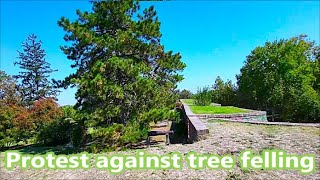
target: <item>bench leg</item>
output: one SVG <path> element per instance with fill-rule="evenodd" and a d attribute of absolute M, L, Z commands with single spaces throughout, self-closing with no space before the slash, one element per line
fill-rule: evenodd
<path fill-rule="evenodd" d="M 166 145 L 169 145 L 170 143 L 169 134 L 166 134 Z"/>
<path fill-rule="evenodd" d="M 147 147 L 150 147 L 150 136 L 148 136 L 146 141 L 147 145 Z"/>

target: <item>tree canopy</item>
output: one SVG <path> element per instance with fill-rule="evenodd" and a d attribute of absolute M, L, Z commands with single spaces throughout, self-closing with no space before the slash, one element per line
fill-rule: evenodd
<path fill-rule="evenodd" d="M 237 89 L 236 88 L 233 84 L 231 80 L 228 80 L 225 82 L 218 76 L 215 81 L 214 85 L 212 87 L 212 101 L 216 103 L 220 103 L 222 105 L 234 105 L 236 102 L 236 93 Z"/>
<path fill-rule="evenodd" d="M 82 119 L 85 123 L 86 127 L 99 128 L 111 127 L 113 123 L 129 125 L 136 124 L 137 128 L 147 126 L 150 121 L 155 121 L 170 118 L 172 113 L 169 110 L 174 107 L 176 96 L 174 92 L 177 83 L 183 79 L 182 75 L 178 74 L 187 66 L 181 61 L 181 54 L 170 51 L 165 51 L 164 47 L 161 43 L 160 21 L 159 21 L 153 6 L 140 11 L 140 6 L 138 1 L 126 0 L 114 1 L 92 2 L 92 12 L 86 12 L 77 11 L 78 18 L 73 22 L 63 16 L 58 23 L 66 32 L 64 39 L 72 45 L 63 46 L 62 49 L 69 59 L 75 62 L 72 67 L 76 69 L 75 73 L 70 75 L 63 81 L 62 85 L 66 87 L 70 85 L 78 88 L 76 95 L 77 101 L 76 105 L 82 114 Z M 119 130 L 123 136 L 124 131 Z"/>
<path fill-rule="evenodd" d="M 237 76 L 239 89 L 240 104 L 246 107 L 272 111 L 274 113 L 279 114 L 282 120 L 301 122 L 305 120 L 312 121 L 320 121 L 320 109 L 319 78 L 319 46 L 316 46 L 314 42 L 307 40 L 306 36 L 302 35 L 288 39 L 282 39 L 271 42 L 266 42 L 264 46 L 255 48 L 247 57 L 245 64 L 242 68 L 240 75 Z"/>
<path fill-rule="evenodd" d="M 2 105 L 11 104 L 20 103 L 21 99 L 20 95 L 17 89 L 17 85 L 15 80 L 10 76 L 5 73 L 5 72 L 0 70 L 0 104 Z"/>
<path fill-rule="evenodd" d="M 190 90 L 182 89 L 184 90 L 178 91 L 179 97 L 179 99 L 188 99 L 192 98 L 193 94 Z"/>

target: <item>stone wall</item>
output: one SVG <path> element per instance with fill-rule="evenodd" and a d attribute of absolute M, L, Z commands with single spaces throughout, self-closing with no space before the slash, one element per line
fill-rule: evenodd
<path fill-rule="evenodd" d="M 182 104 L 182 109 L 183 117 L 186 123 L 188 134 L 188 140 L 192 142 L 197 141 L 204 139 L 205 139 L 206 135 L 209 134 L 209 130 L 205 125 L 198 117 L 193 114 L 189 107 L 185 103 L 181 102 Z"/>
<path fill-rule="evenodd" d="M 244 113 L 226 114 L 201 114 L 193 115 L 201 119 L 219 119 L 217 118 L 225 119 L 229 119 L 243 121 L 252 121 L 267 122 L 267 118 L 266 113 L 265 111 L 259 111 L 249 110 L 249 112 L 248 113 Z"/>

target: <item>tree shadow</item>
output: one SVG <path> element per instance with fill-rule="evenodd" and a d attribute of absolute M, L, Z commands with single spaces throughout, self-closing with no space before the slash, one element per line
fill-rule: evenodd
<path fill-rule="evenodd" d="M 186 144 L 188 143 L 187 138 L 187 131 L 186 124 L 184 120 L 180 120 L 179 122 L 172 122 L 170 129 L 170 130 L 174 131 L 174 133 L 169 135 L 170 140 L 170 144 Z"/>
<path fill-rule="evenodd" d="M 45 154 L 49 152 L 52 152 L 57 155 L 62 154 L 73 154 L 79 152 L 74 149 L 75 148 L 67 147 L 66 145 L 56 146 L 51 146 L 53 147 L 48 146 L 44 146 L 40 144 L 34 144 L 30 145 L 21 145 L 4 148 L 0 150 L 1 151 L 14 150 L 19 152 L 23 154 L 30 154 L 34 155 L 36 154 L 41 155 Z"/>
<path fill-rule="evenodd" d="M 126 148 L 133 149 L 144 149 L 148 148 L 148 146 L 146 142 L 146 140 L 140 142 L 133 144 L 132 144 L 128 147 Z M 159 141 L 151 140 L 150 143 L 150 147 L 158 146 L 160 143 Z"/>

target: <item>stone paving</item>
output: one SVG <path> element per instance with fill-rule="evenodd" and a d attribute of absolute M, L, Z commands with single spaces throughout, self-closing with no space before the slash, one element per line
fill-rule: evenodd
<path fill-rule="evenodd" d="M 172 144 L 168 146 L 162 145 L 153 146 L 145 150 L 149 153 L 160 154 L 164 154 L 176 151 L 184 155 L 191 151 L 199 153 L 208 153 L 221 155 L 226 154 L 231 154 L 238 156 L 241 150 L 252 149 L 256 154 L 265 149 L 274 148 L 286 150 L 289 154 L 315 154 L 317 169 L 313 174 L 307 175 L 302 175 L 297 171 L 266 171 L 240 170 L 238 162 L 236 168 L 232 170 L 189 170 L 185 163 L 182 170 L 156 170 L 134 171 L 126 171 L 118 175 L 110 175 L 107 171 L 103 171 L 95 169 L 85 170 L 57 170 L 53 171 L 49 170 L 21 170 L 17 168 L 12 171 L 8 171 L 3 168 L 3 162 L 0 166 L 0 179 L 268 179 L 301 180 L 299 179 L 313 180 L 320 179 L 320 129 L 315 127 L 264 125 L 244 123 L 230 122 L 215 120 L 202 121 L 208 128 L 210 132 L 206 140 L 199 141 L 192 144 Z M 136 150 L 127 150 L 119 153 L 128 154 L 134 154 Z M 110 154 L 116 153 L 112 151 Z"/>

